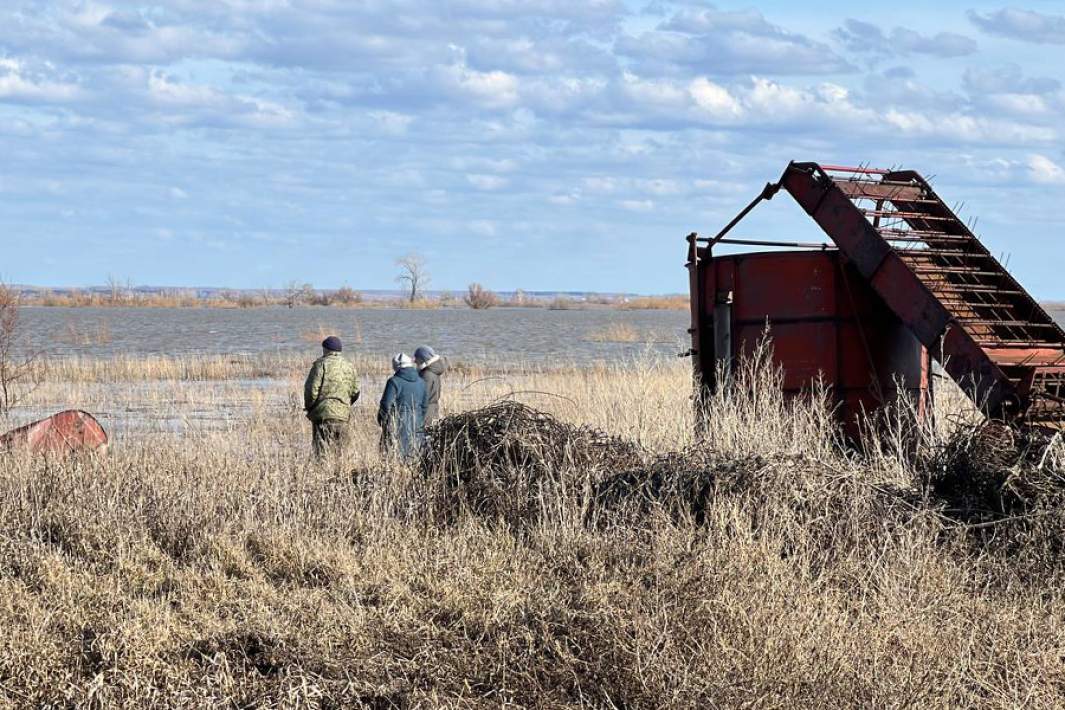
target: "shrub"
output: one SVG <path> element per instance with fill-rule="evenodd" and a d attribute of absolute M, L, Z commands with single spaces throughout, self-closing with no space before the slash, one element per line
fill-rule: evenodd
<path fill-rule="evenodd" d="M 479 283 L 473 283 L 469 285 L 467 293 L 464 297 L 464 301 L 470 308 L 478 310 L 490 308 L 499 305 L 500 300 L 495 293 L 482 287 Z"/>
<path fill-rule="evenodd" d="M 331 302 L 340 305 L 354 305 L 363 303 L 363 296 L 361 292 L 354 290 L 348 286 L 344 286 L 332 294 Z"/>

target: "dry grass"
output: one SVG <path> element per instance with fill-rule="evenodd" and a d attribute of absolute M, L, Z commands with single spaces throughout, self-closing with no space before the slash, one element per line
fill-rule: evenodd
<path fill-rule="evenodd" d="M 618 307 L 627 310 L 689 310 L 690 306 L 690 301 L 688 295 L 671 295 L 667 296 L 653 296 L 632 298 L 619 303 Z"/>
<path fill-rule="evenodd" d="M 874 452 L 858 455 L 835 442 L 825 398 L 786 403 L 773 388 L 773 374 L 753 367 L 758 386 L 723 393 L 710 402 L 706 439 L 694 449 L 688 363 L 650 360 L 584 370 L 495 374 L 457 372 L 446 379 L 445 413 L 470 410 L 508 396 L 549 412 L 561 422 L 590 426 L 637 443 L 653 457 L 688 449 L 656 475 L 701 471 L 712 484 L 698 517 L 660 506 L 588 515 L 586 481 L 606 481 L 612 472 L 558 463 L 523 494 L 535 502 L 535 515 L 523 525 L 469 512 L 434 523 L 440 480 L 379 458 L 371 406 L 385 373 L 368 374 L 344 459 L 316 466 L 308 460 L 309 434 L 295 399 L 303 367 L 253 387 L 165 379 L 147 388 L 136 383 L 53 382 L 34 394 L 34 407 L 82 396 L 87 406 L 183 420 L 178 430 L 130 428 L 107 458 L 67 462 L 0 458 L 0 623 L 0 699 L 11 706 L 499 707 L 916 706 L 1057 707 L 1065 700 L 1065 668 L 1060 515 L 1055 512 L 986 528 L 961 527 L 928 488 L 931 467 L 956 432 L 927 426 L 904 452 L 888 434 Z M 1051 452 L 1044 466 L 1062 475 L 1064 446 Z M 200 422 L 187 413 L 207 408 L 217 416 Z M 242 395 L 242 409 L 218 416 Z"/>
<path fill-rule="evenodd" d="M 630 343 L 646 342 L 651 339 L 643 334 L 636 328 L 630 324 L 622 322 L 614 322 L 598 330 L 590 332 L 586 337 L 587 340 L 594 342 L 607 342 Z"/>

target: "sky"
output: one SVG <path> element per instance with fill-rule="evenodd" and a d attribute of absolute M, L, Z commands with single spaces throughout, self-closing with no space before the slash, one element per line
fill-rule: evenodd
<path fill-rule="evenodd" d="M 0 8 L 0 278 L 13 283 L 61 286 L 101 285 L 110 277 L 145 285 L 279 288 L 295 280 L 322 288 L 395 288 L 396 258 L 415 251 L 425 257 L 434 288 L 460 290 L 475 281 L 496 290 L 582 290 L 649 293 L 685 292 L 684 234 L 714 233 L 793 160 L 912 168 L 925 174 L 1037 298 L 1065 300 L 1061 197 L 1065 194 L 1065 9 L 1060 2 L 960 3 L 717 2 L 653 0 L 172 0 L 152 3 L 85 0 L 5 0 Z M 817 228 L 783 192 L 735 230 L 736 237 L 821 240 Z"/>

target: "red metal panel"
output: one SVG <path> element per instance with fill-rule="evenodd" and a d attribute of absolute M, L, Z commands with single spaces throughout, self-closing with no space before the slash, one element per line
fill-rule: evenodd
<path fill-rule="evenodd" d="M 896 377 L 901 377 L 901 386 L 923 403 L 927 389 L 927 352 L 854 269 L 844 264 L 838 250 L 812 252 L 769 252 L 714 257 L 706 271 L 714 273 L 703 282 L 709 288 L 712 281 L 718 291 L 733 291 L 732 328 L 733 357 L 749 356 L 762 340 L 768 320 L 775 364 L 783 369 L 785 391 L 793 393 L 810 390 L 819 381 L 828 386 L 836 399 L 838 416 L 850 434 L 858 433 L 856 423 L 862 412 L 872 414 L 885 404 L 896 400 Z"/>
<path fill-rule="evenodd" d="M 108 437 L 104 429 L 94 417 L 86 412 L 75 410 L 68 410 L 56 414 L 46 419 L 29 424 L 9 432 L 0 437 L 0 450 L 7 450 L 25 447 L 36 454 L 55 453 L 71 453 L 96 451 L 108 446 Z"/>
<path fill-rule="evenodd" d="M 837 325 L 834 321 L 775 324 L 770 316 L 773 359 L 774 363 L 783 369 L 783 389 L 790 391 L 809 389 L 819 378 L 829 385 L 837 385 L 839 381 L 836 363 Z M 764 324 L 734 325 L 735 356 L 748 357 L 755 351 L 765 332 Z"/>
<path fill-rule="evenodd" d="M 836 259 L 820 252 L 806 252 L 799 258 L 781 258 L 775 253 L 765 253 L 717 260 L 718 270 L 730 270 L 734 266 L 737 272 L 737 279 L 745 286 L 734 291 L 733 316 L 736 321 L 743 322 L 757 320 L 764 321 L 768 315 L 776 320 L 836 317 L 836 274 L 838 267 Z"/>

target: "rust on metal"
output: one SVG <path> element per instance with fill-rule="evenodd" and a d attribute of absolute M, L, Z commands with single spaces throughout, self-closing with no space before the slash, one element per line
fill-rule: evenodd
<path fill-rule="evenodd" d="M 35 454 L 63 454 L 105 451 L 109 441 L 107 433 L 95 418 L 89 413 L 78 410 L 68 410 L 60 412 L 45 419 L 28 424 L 0 436 L 0 451 L 4 450 L 27 449 Z"/>
<path fill-rule="evenodd" d="M 900 386 L 921 411 L 927 400 L 930 361 L 927 352 L 871 290 L 854 268 L 846 263 L 838 250 L 781 251 L 714 256 L 708 246 L 698 249 L 693 286 L 693 343 L 697 343 L 696 372 L 711 373 L 721 360 L 733 360 L 749 355 L 760 345 L 768 325 L 772 342 L 772 362 L 783 371 L 783 389 L 789 396 L 809 391 L 819 383 L 827 386 L 835 400 L 836 413 L 848 434 L 857 436 L 863 417 L 899 400 Z M 723 324 L 730 333 L 728 340 L 706 336 L 721 331 Z M 730 307 L 723 311 L 718 304 L 727 298 Z"/>
<path fill-rule="evenodd" d="M 869 289 L 990 417 L 1005 421 L 1065 429 L 1065 332 L 989 251 L 917 172 L 792 162 L 776 185 L 789 193 L 834 242 L 843 258 L 856 272 L 863 288 Z M 752 205 L 775 194 L 768 186 Z"/>

